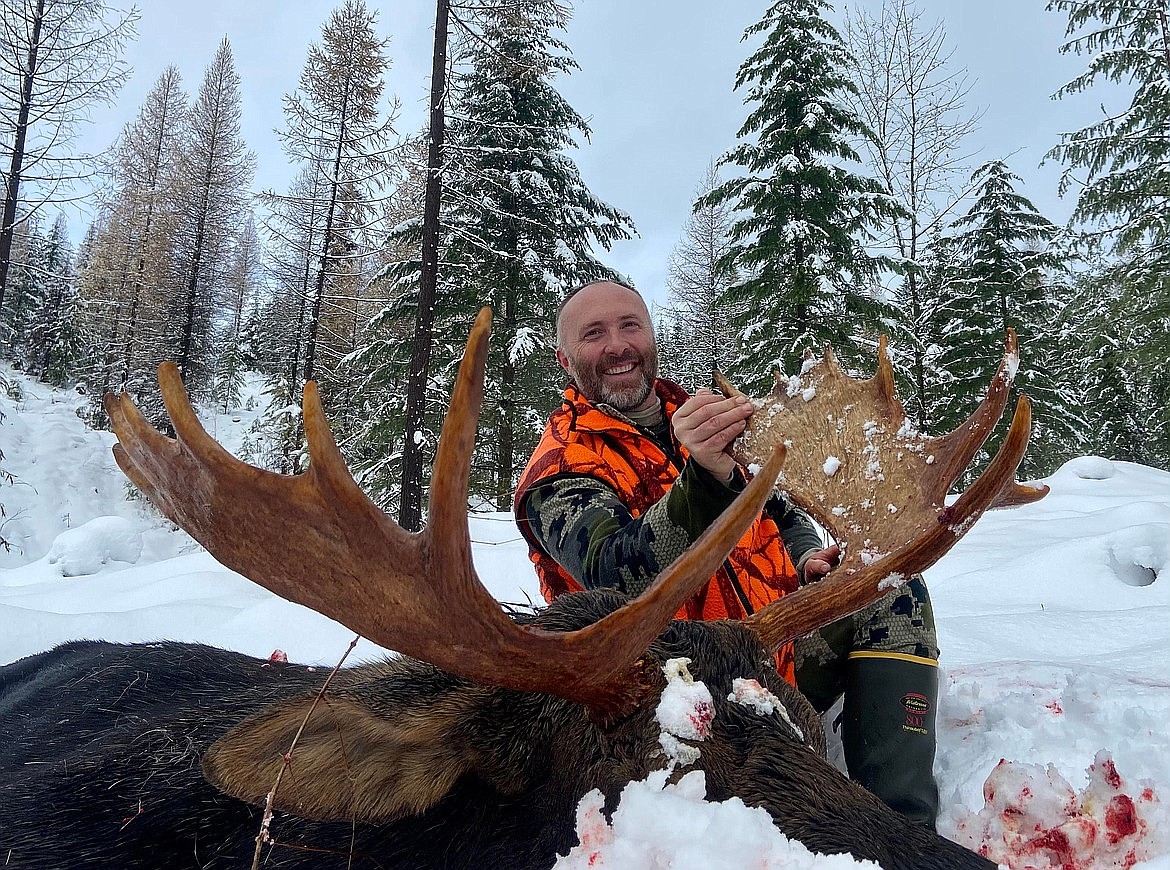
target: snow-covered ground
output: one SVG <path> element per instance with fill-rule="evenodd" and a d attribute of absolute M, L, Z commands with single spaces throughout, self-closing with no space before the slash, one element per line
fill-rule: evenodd
<path fill-rule="evenodd" d="M 1170 472 L 1096 457 L 1078 457 L 1045 481 L 1053 491 L 1040 503 L 988 515 L 927 575 L 939 623 L 943 673 L 937 770 L 944 806 L 939 831 L 1014 868 L 1170 870 L 1170 673 Z M 138 642 L 163 638 L 205 642 L 265 657 L 279 648 L 293 661 L 335 663 L 353 636 L 348 630 L 300 606 L 283 601 L 223 567 L 129 492 L 110 455 L 113 435 L 87 430 L 76 413 L 84 398 L 45 387 L 3 368 L 21 396 L 0 395 L 0 466 L 17 478 L 12 485 L 0 484 L 1 533 L 14 547 L 0 554 L 0 665 L 76 637 Z M 701 775 L 692 774 L 673 787 L 656 778 L 631 785 L 619 811 L 609 822 L 587 798 L 578 812 L 583 845 L 561 863 L 567 867 L 651 868 L 826 867 L 863 866 L 843 856 L 813 856 L 784 838 L 758 809 L 704 802 Z M 507 514 L 481 514 L 470 517 L 476 570 L 500 601 L 523 602 L 540 598 L 524 545 Z M 252 414 L 209 415 L 208 429 L 231 449 L 242 443 Z M 363 641 L 354 653 L 360 659 L 381 655 L 382 650 Z"/>

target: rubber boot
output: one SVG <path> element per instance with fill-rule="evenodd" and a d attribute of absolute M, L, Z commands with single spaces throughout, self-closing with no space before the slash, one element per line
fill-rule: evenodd
<path fill-rule="evenodd" d="M 930 659 L 894 653 L 854 652 L 847 661 L 841 736 L 845 760 L 850 777 L 908 819 L 934 829 L 938 808 L 938 792 L 933 773 L 936 739 L 935 725 L 938 688 L 937 663 Z"/>

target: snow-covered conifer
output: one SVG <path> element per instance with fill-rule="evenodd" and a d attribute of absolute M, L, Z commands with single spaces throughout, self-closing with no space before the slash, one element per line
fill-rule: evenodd
<path fill-rule="evenodd" d="M 738 270 L 739 279 L 724 296 L 738 332 L 738 354 L 731 367 L 732 377 L 751 393 L 771 388 L 771 368 L 795 371 L 805 348 L 831 342 L 847 362 L 854 356 L 856 332 L 874 328 L 881 309 L 873 290 L 880 261 L 864 249 L 873 229 L 898 211 L 878 181 L 854 171 L 860 158 L 851 142 L 872 134 L 845 98 L 856 90 L 849 77 L 850 58 L 838 32 L 821 16 L 829 4 L 823 0 L 777 0 L 745 34 L 745 39 L 763 34 L 764 42 L 740 67 L 735 84 L 752 110 L 737 134 L 742 141 L 721 159 L 720 165 L 738 167 L 738 172 L 701 199 L 702 204 L 731 203 L 737 211 L 727 262 Z"/>

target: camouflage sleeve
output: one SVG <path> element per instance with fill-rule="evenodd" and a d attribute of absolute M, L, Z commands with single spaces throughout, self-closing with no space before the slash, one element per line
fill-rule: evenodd
<path fill-rule="evenodd" d="M 585 588 L 615 588 L 630 595 L 640 594 L 666 566 L 676 559 L 734 499 L 737 492 L 716 480 L 700 466 L 688 461 L 667 495 L 635 519 L 609 486 L 591 477 L 565 476 L 535 487 L 525 498 L 522 508 L 541 547 Z"/>
<path fill-rule="evenodd" d="M 765 504 L 765 510 L 778 525 L 785 548 L 792 559 L 803 584 L 803 567 L 809 556 L 823 548 L 824 544 L 820 533 L 811 517 L 791 502 L 783 494 L 777 493 Z"/>

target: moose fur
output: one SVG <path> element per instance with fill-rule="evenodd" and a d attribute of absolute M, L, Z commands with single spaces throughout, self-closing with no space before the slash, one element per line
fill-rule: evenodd
<path fill-rule="evenodd" d="M 201 645 L 170 643 L 132 645 L 79 641 L 0 667 L 0 865 L 9 868 L 238 868 L 250 866 L 265 799 L 304 715 L 328 671 L 269 662 Z M 624 785 L 663 765 L 652 699 L 618 722 L 601 722 L 578 703 L 475 684 L 413 659 L 401 658 L 339 671 L 302 735 L 280 788 L 264 867 L 477 868 L 544 868 L 575 845 L 574 810 L 582 795 L 598 787 L 612 810 Z M 738 798 L 767 810 L 782 831 L 820 853 L 850 852 L 890 870 L 961 870 L 995 865 L 906 820 L 839 773 L 823 756 L 823 731 L 810 705 L 777 675 L 755 635 L 734 623 L 673 622 L 647 651 L 648 662 L 687 656 L 692 674 L 710 687 L 716 707 L 711 736 L 697 745 L 710 799 Z M 555 631 L 582 628 L 625 603 L 617 594 L 590 592 L 565 597 L 526 620 Z M 754 678 L 780 697 L 804 738 L 777 714 L 764 715 L 726 700 L 734 677 Z"/>

